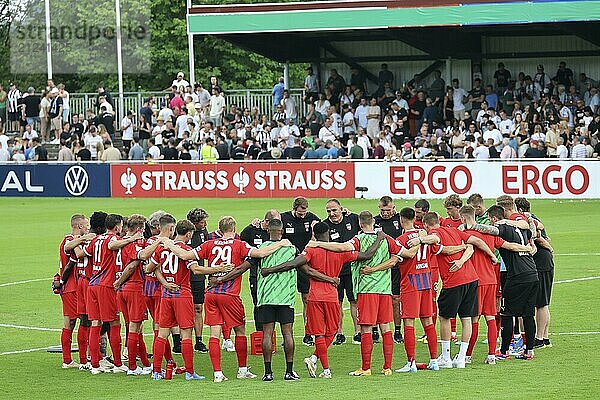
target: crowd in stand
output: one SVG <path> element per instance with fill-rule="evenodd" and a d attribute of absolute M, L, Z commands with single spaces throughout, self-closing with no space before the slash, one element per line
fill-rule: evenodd
<path fill-rule="evenodd" d="M 364 72 L 354 67 L 347 81 L 333 68 L 323 86 L 311 67 L 307 68 L 303 104 L 299 104 L 285 87 L 282 77 L 272 90 L 275 113 L 267 115 L 257 108 L 243 108 L 228 104 L 215 76 L 205 89 L 201 83 L 191 85 L 180 72 L 163 98 L 148 97 L 140 110 L 127 112 L 121 121 L 115 121 L 114 102 L 110 94 L 100 85 L 93 109 L 88 109 L 86 115 L 69 113 L 69 94 L 62 85 L 55 86 L 51 80 L 39 97 L 31 87 L 23 95 L 12 83 L 6 93 L 0 85 L 0 116 L 3 127 L 0 137 L 0 161 L 46 160 L 45 142 L 60 144 L 58 161 L 89 160 L 181 160 L 360 159 L 370 158 L 391 161 L 439 159 L 587 158 L 598 157 L 600 150 L 600 99 L 597 82 L 582 73 L 576 78 L 565 62 L 561 62 L 555 74 L 545 74 L 543 65 L 538 65 L 535 75 L 520 72 L 515 76 L 500 62 L 493 76 L 493 82 L 483 82 L 483 75 L 475 67 L 471 90 L 464 89 L 456 78 L 448 86 L 439 71 L 434 71 L 429 83 L 419 75 L 399 86 L 386 64 L 382 64 L 375 90 L 369 90 Z M 123 145 L 115 148 L 115 134 L 121 138 Z M 299 109 L 305 107 L 308 113 L 300 118 Z M 4 131 L 15 134 L 11 138 Z"/>

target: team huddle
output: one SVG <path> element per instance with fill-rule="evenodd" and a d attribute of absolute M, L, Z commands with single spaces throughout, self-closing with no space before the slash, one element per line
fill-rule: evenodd
<path fill-rule="evenodd" d="M 262 334 L 263 381 L 274 381 L 272 366 L 275 324 L 280 323 L 286 364 L 284 380 L 300 380 L 293 368 L 295 346 L 293 331 L 297 290 L 302 296 L 304 324 L 303 344 L 316 348 L 304 361 L 310 377 L 332 378 L 327 348 L 347 342 L 343 327 L 343 299 L 348 298 L 354 329 L 352 342 L 360 344 L 361 364 L 351 376 L 370 376 L 373 345 L 381 340 L 384 360 L 381 375 L 392 375 L 394 343 L 404 343 L 407 360 L 398 373 L 415 372 L 420 369 L 463 368 L 474 361 L 471 357 L 478 338 L 480 317 L 484 316 L 487 327 L 487 365 L 512 358 L 532 361 L 535 348 L 551 347 L 548 337 L 549 307 L 554 267 L 552 246 L 541 221 L 531 211 L 527 199 L 502 196 L 486 210 L 482 196 L 473 193 L 465 206 L 457 194 L 448 196 L 443 204 L 448 216 L 441 218 L 424 199 L 397 212 L 391 197 L 380 198 L 378 216 L 366 210 L 354 215 L 333 198 L 326 203 L 327 218 L 322 221 L 310 211 L 307 198 L 296 197 L 291 211 L 268 210 L 263 219 L 256 219 L 238 234 L 234 217 L 222 217 L 215 232 L 206 231 L 208 215 L 202 208 L 194 208 L 180 222 L 164 211 L 156 211 L 147 219 L 138 213 L 127 217 L 95 211 L 89 219 L 79 213 L 71 217 L 72 232 L 60 244 L 60 280 L 54 281 L 63 303 L 64 326 L 61 337 L 63 368 L 152 376 L 153 380 L 170 379 L 172 373 L 184 374 L 187 380 L 205 379 L 194 371 L 194 351 L 209 353 L 216 383 L 228 380 L 221 367 L 221 350 L 236 352 L 238 366 L 237 379 L 257 378 L 249 369 L 245 306 L 240 295 L 243 275 L 248 270 L 255 325 Z M 429 353 L 428 363 L 416 363 L 415 319 L 420 319 Z M 151 316 L 155 335 L 149 356 L 141 324 Z M 79 318 L 77 334 L 79 364 L 71 358 L 72 333 Z M 172 353 L 181 353 L 185 366 L 177 368 Z M 125 322 L 126 343 L 122 353 L 121 313 Z M 203 343 L 203 325 L 209 326 L 208 347 Z M 454 358 L 450 357 L 452 342 L 461 345 Z M 461 338 L 456 336 L 457 315 L 461 325 Z M 111 358 L 106 355 L 107 341 L 112 351 Z M 438 332 L 442 351 L 438 355 Z M 316 373 L 319 362 L 323 372 Z"/>

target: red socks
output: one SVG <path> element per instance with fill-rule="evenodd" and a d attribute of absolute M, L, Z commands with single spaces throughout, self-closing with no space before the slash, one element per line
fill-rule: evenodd
<path fill-rule="evenodd" d="M 247 338 L 245 335 L 241 336 L 236 335 L 235 340 L 235 348 L 238 361 L 238 367 L 247 367 L 247 355 L 248 351 L 247 346 Z"/>
<path fill-rule="evenodd" d="M 371 359 L 373 347 L 373 342 L 372 333 L 371 332 L 367 333 L 363 333 L 361 336 L 361 341 L 360 346 L 361 350 L 362 368 L 364 370 L 368 370 L 371 366 Z"/>
<path fill-rule="evenodd" d="M 72 334 L 72 330 L 64 328 L 63 327 L 61 335 L 61 343 L 63 359 L 63 363 L 68 364 L 72 362 L 71 352 Z"/>
<path fill-rule="evenodd" d="M 392 364 L 393 354 L 393 348 L 394 344 L 393 339 L 393 335 L 391 331 L 388 331 L 382 334 L 383 340 L 383 346 L 384 362 L 383 369 L 390 369 Z"/>
<path fill-rule="evenodd" d="M 457 333 L 457 322 L 456 318 L 451 318 L 451 332 Z"/>
<path fill-rule="evenodd" d="M 138 334 L 139 342 L 138 340 L 138 345 L 137 354 L 140 358 L 143 366 L 147 367 L 151 365 L 150 360 L 149 362 L 147 350 L 143 336 L 143 334 Z"/>
<path fill-rule="evenodd" d="M 435 327 L 435 324 L 431 324 L 423 328 L 425 332 L 427 338 L 429 351 L 430 355 L 430 359 L 434 359 L 437 358 L 437 335 Z"/>
<path fill-rule="evenodd" d="M 128 368 L 131 370 L 135 370 L 137 367 L 136 360 L 138 351 L 139 341 L 141 335 L 136 332 L 130 332 L 127 339 L 128 359 Z"/>
<path fill-rule="evenodd" d="M 230 340 L 231 338 L 231 330 L 229 327 L 223 326 L 222 328 L 222 332 L 224 340 Z"/>
<path fill-rule="evenodd" d="M 96 326 L 90 326 L 89 344 L 89 348 L 91 357 L 92 368 L 99 368 L 99 362 L 101 358 L 100 349 L 100 338 L 101 326 L 100 325 Z"/>
<path fill-rule="evenodd" d="M 404 328 L 404 344 L 407 356 L 409 362 L 415 361 L 416 342 L 415 331 L 414 326 L 407 326 L 405 323 Z"/>
<path fill-rule="evenodd" d="M 80 325 L 78 331 L 77 336 L 77 340 L 79 352 L 79 356 L 80 364 L 86 364 L 88 361 L 87 357 L 87 353 L 89 337 L 89 333 L 90 327 L 85 327 Z"/>
<path fill-rule="evenodd" d="M 221 350 L 219 340 L 218 338 L 210 337 L 208 345 L 210 359 L 213 367 L 213 371 L 221 371 Z"/>
<path fill-rule="evenodd" d="M 184 361 L 185 368 L 187 373 L 194 374 L 194 351 L 192 341 L 191 339 L 185 339 L 181 341 L 182 356 Z"/>
<path fill-rule="evenodd" d="M 333 342 L 335 336 L 333 335 L 329 336 L 325 336 L 325 339 L 327 348 L 329 348 Z"/>
<path fill-rule="evenodd" d="M 488 332 L 487 331 L 488 343 L 488 354 L 490 355 L 494 355 L 495 353 L 497 343 L 498 333 L 496 322 L 495 320 L 486 320 Z"/>
<path fill-rule="evenodd" d="M 173 356 L 170 343 L 169 343 L 168 339 L 165 339 L 165 343 L 164 356 L 167 361 L 175 359 L 173 357 Z"/>
<path fill-rule="evenodd" d="M 472 325 L 472 333 L 469 342 L 466 354 L 467 356 L 471 356 L 475 345 L 477 341 L 478 338 L 479 324 L 478 322 L 473 322 Z"/>
<path fill-rule="evenodd" d="M 328 369 L 329 368 L 328 357 L 328 353 L 327 349 L 328 349 L 326 338 L 322 336 L 318 336 L 315 340 L 316 353 L 318 358 L 319 358 L 324 369 Z"/>
<path fill-rule="evenodd" d="M 157 336 L 154 341 L 153 348 L 153 372 L 161 372 L 162 366 L 162 360 L 164 356 L 165 348 L 168 344 L 167 340 L 163 338 Z"/>
<path fill-rule="evenodd" d="M 120 333 L 121 325 L 117 324 L 118 325 L 111 325 L 109 332 L 109 339 L 110 345 L 112 352 L 114 364 L 116 367 L 120 367 L 122 365 L 121 358 L 121 349 L 122 341 Z"/>

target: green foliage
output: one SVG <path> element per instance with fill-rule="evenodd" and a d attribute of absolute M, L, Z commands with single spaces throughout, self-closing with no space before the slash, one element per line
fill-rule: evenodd
<path fill-rule="evenodd" d="M 149 20 L 150 43 L 142 47 L 135 43 L 123 42 L 124 67 L 124 91 L 157 90 L 167 88 L 178 72 L 182 71 L 188 75 L 188 40 L 186 28 L 186 0 L 121 0 L 122 25 L 141 16 Z M 271 88 L 283 74 L 283 65 L 259 55 L 237 47 L 216 36 L 195 36 L 196 81 L 206 83 L 212 75 L 218 77 L 224 89 L 254 88 Z M 54 78 L 55 83 L 62 82 L 73 92 L 92 92 L 101 82 L 112 92 L 117 92 L 116 46 L 105 42 L 84 49 L 69 47 L 68 43 L 53 40 Z M 114 27 L 115 10 L 113 1 L 94 3 L 96 7 L 89 7 L 90 2 L 61 1 L 51 0 L 51 15 L 53 27 L 60 21 L 69 21 L 72 25 L 94 22 Z M 15 81 L 22 88 L 31 85 L 39 89 L 45 85 L 45 50 L 38 45 L 29 51 L 20 51 L 24 68 L 12 72 L 9 63 L 0 63 L 0 82 Z M 299 87 L 303 86 L 304 70 L 302 65 L 292 65 L 290 69 L 290 87 Z M 43 21 L 43 3 L 38 0 L 27 12 L 36 21 Z M 131 59 L 136 60 L 150 59 L 149 73 L 135 73 L 139 66 L 126 63 Z M 0 59 L 9 60 L 11 48 L 9 42 L 3 39 L 0 43 Z M 76 73 L 65 73 L 61 67 L 57 67 L 58 61 L 77 66 Z M 234 1 L 209 0 L 204 4 L 228 4 Z M 28 73 L 33 69 L 25 67 L 30 64 L 37 68 L 36 73 Z M 245 0 L 236 2 L 246 3 L 261 2 Z M 97 71 L 111 72 L 101 74 Z"/>

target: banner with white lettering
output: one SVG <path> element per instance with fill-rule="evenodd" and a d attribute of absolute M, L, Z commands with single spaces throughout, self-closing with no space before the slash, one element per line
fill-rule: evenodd
<path fill-rule="evenodd" d="M 110 197 L 110 170 L 108 164 L 63 164 L 34 163 L 30 164 L 0 164 L 0 196 L 43 197 Z"/>
<path fill-rule="evenodd" d="M 465 196 L 471 193 L 479 193 L 485 198 L 493 198 L 504 194 L 537 198 L 600 198 L 600 162 L 583 161 L 528 162 L 483 162 L 479 161 L 455 162 L 420 162 L 386 163 L 360 162 L 355 164 L 356 185 L 369 189 L 363 195 L 368 198 L 377 198 L 387 195 L 397 198 L 415 199 L 419 198 L 438 199 L 453 193 Z"/>
<path fill-rule="evenodd" d="M 305 196 L 309 197 L 354 197 L 354 164 L 337 162 L 273 163 L 251 162 L 247 163 L 191 164 L 111 164 L 112 197 L 212 197 L 235 198 L 240 197 L 259 198 Z"/>

